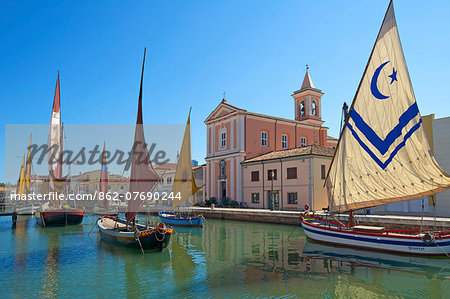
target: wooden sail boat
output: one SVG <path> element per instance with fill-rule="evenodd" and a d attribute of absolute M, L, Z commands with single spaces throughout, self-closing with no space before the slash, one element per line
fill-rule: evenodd
<path fill-rule="evenodd" d="M 61 124 L 60 93 L 59 72 L 58 70 L 58 74 L 53 104 L 48 142 L 49 149 L 55 149 L 48 152 L 48 162 L 50 190 L 54 194 L 62 193 L 67 183 L 67 177 L 63 177 L 63 165 L 62 161 L 63 143 L 63 128 Z M 49 226 L 63 226 L 80 224 L 82 222 L 84 215 L 84 210 L 62 205 L 60 201 L 52 200 L 51 202 L 43 205 L 36 213 L 36 222 L 44 227 Z M 51 162 L 56 158 L 56 163 Z"/>
<path fill-rule="evenodd" d="M 103 201 L 102 199 L 103 204 L 102 206 L 98 205 L 94 206 L 94 207 L 93 211 L 95 215 L 99 215 L 103 216 L 106 215 L 113 216 L 117 216 L 118 214 L 118 208 L 115 208 L 110 205 L 110 200 L 108 200 L 108 195 L 107 197 L 108 189 L 108 174 L 106 162 L 106 157 L 105 142 L 104 145 L 104 149 L 103 147 L 100 178 L 100 183 L 99 185 L 100 191 L 103 195 Z"/>
<path fill-rule="evenodd" d="M 393 230 L 379 227 L 354 225 L 353 211 L 394 202 L 409 200 L 431 195 L 450 188 L 450 176 L 439 167 L 429 146 L 423 127 L 403 53 L 397 29 L 392 0 L 388 8 L 369 60 L 344 124 L 334 157 L 330 167 L 326 182 L 331 213 L 349 212 L 349 224 L 343 224 L 337 221 L 330 221 L 312 213 L 303 215 L 302 225 L 307 236 L 314 240 L 341 245 L 412 254 L 441 255 L 450 253 L 450 234 L 442 231 L 422 231 L 422 228 L 412 231 Z"/>
<path fill-rule="evenodd" d="M 173 199 L 173 210 L 186 201 L 200 189 L 196 184 L 191 164 L 190 126 L 190 111 L 188 118 L 180 154 L 177 167 L 172 191 Z M 159 216 L 162 221 L 167 224 L 176 226 L 197 227 L 203 227 L 203 217 L 199 216 L 193 217 L 179 213 L 173 212 L 160 211 Z"/>
<path fill-rule="evenodd" d="M 138 224 L 136 218 L 138 211 L 144 202 L 140 195 L 147 196 L 147 193 L 152 191 L 159 179 L 151 164 L 143 129 L 142 100 L 142 92 L 143 76 L 145 60 L 145 49 L 141 75 L 138 109 L 134 142 L 132 153 L 132 163 L 130 179 L 130 194 L 137 195 L 132 198 L 128 201 L 126 219 L 109 216 L 105 216 L 97 221 L 101 237 L 104 241 L 115 244 L 129 247 L 140 248 L 141 250 L 148 249 L 162 250 L 168 246 L 173 229 L 167 228 L 164 223 L 160 223 L 155 227 L 149 227 L 145 225 Z"/>

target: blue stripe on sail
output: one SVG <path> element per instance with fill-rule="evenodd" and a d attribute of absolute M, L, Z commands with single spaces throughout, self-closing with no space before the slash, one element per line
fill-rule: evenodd
<path fill-rule="evenodd" d="M 436 242 L 429 245 L 424 243 L 419 239 L 416 241 L 411 241 L 395 240 L 377 239 L 365 237 L 361 235 L 351 234 L 339 234 L 329 231 L 325 231 L 318 229 L 312 229 L 306 226 L 307 225 L 302 225 L 303 229 L 312 233 L 314 233 L 334 237 L 344 239 L 348 239 L 357 241 L 361 241 L 374 243 L 379 244 L 386 244 L 393 245 L 410 246 L 431 247 L 431 246 L 435 247 Z M 437 244 L 440 246 L 445 246 L 450 245 L 450 241 L 444 241 Z"/>
<path fill-rule="evenodd" d="M 405 135 L 403 141 L 397 145 L 397 146 L 391 153 L 388 159 L 383 163 L 369 148 L 360 138 L 350 123 L 347 123 L 348 128 L 351 130 L 352 134 L 361 146 L 383 170 L 387 167 L 397 153 L 401 148 L 405 146 L 406 141 L 420 126 L 422 122 L 421 118 L 418 123 L 413 126 L 410 131 L 406 134 Z"/>
<path fill-rule="evenodd" d="M 354 109 L 351 113 L 350 116 L 353 120 L 356 126 L 365 136 L 379 151 L 383 155 L 387 152 L 390 147 L 395 141 L 402 134 L 402 130 L 419 112 L 416 102 L 415 102 L 401 115 L 399 119 L 399 123 L 389 132 L 384 140 L 381 139 Z"/>

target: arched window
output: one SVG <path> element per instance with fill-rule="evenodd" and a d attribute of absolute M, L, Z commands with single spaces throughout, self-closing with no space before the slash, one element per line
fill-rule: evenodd
<path fill-rule="evenodd" d="M 306 137 L 301 137 L 300 143 L 301 147 L 305 147 L 306 145 Z"/>
<path fill-rule="evenodd" d="M 282 149 L 287 149 L 288 145 L 288 136 L 285 134 L 284 133 L 281 137 L 281 143 Z"/>
<path fill-rule="evenodd" d="M 222 128 L 221 130 L 220 128 L 219 134 L 220 140 L 220 144 L 219 148 L 221 149 L 225 149 L 227 145 L 227 133 L 226 128 Z"/>
<path fill-rule="evenodd" d="M 317 116 L 316 102 L 314 100 L 312 103 L 312 114 L 313 116 Z"/>
<path fill-rule="evenodd" d="M 301 117 L 305 116 L 305 105 L 303 101 L 301 102 L 300 103 L 300 115 Z"/>
<path fill-rule="evenodd" d="M 261 146 L 266 147 L 267 147 L 268 143 L 268 133 L 265 131 L 261 131 Z"/>

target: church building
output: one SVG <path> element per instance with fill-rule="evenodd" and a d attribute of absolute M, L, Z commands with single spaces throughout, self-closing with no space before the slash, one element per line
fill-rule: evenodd
<path fill-rule="evenodd" d="M 324 94 L 321 90 L 314 87 L 307 68 L 301 88 L 292 94 L 294 109 L 294 120 L 251 112 L 230 104 L 224 98 L 205 121 L 207 132 L 207 147 L 206 164 L 204 176 L 205 187 L 203 189 L 203 196 L 204 200 L 214 197 L 218 199 L 228 198 L 240 202 L 246 202 L 243 189 L 249 179 L 245 177 L 243 166 L 245 161 L 270 153 L 311 146 L 333 149 L 337 144 L 337 139 L 329 136 L 327 132 L 328 128 L 323 125 L 321 105 L 321 98 Z"/>

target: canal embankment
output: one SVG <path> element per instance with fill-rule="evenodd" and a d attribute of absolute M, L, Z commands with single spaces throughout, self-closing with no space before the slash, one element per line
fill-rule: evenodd
<path fill-rule="evenodd" d="M 300 224 L 300 216 L 301 212 L 297 211 L 273 211 L 266 209 L 249 209 L 227 208 L 193 207 L 191 208 L 183 208 L 181 212 L 191 212 L 195 214 L 200 214 L 207 218 L 216 219 L 245 221 L 281 224 L 296 225 Z M 450 229 L 450 218 L 436 217 L 427 217 L 413 216 L 383 215 L 355 215 L 355 220 L 361 224 L 376 226 L 381 226 L 393 229 L 414 229 L 418 228 L 422 225 L 422 230 L 446 229 Z M 334 218 L 346 224 L 348 218 L 348 214 L 334 215 Z M 326 213 L 318 212 L 316 214 L 324 217 Z M 333 218 L 329 217 L 331 221 Z"/>

